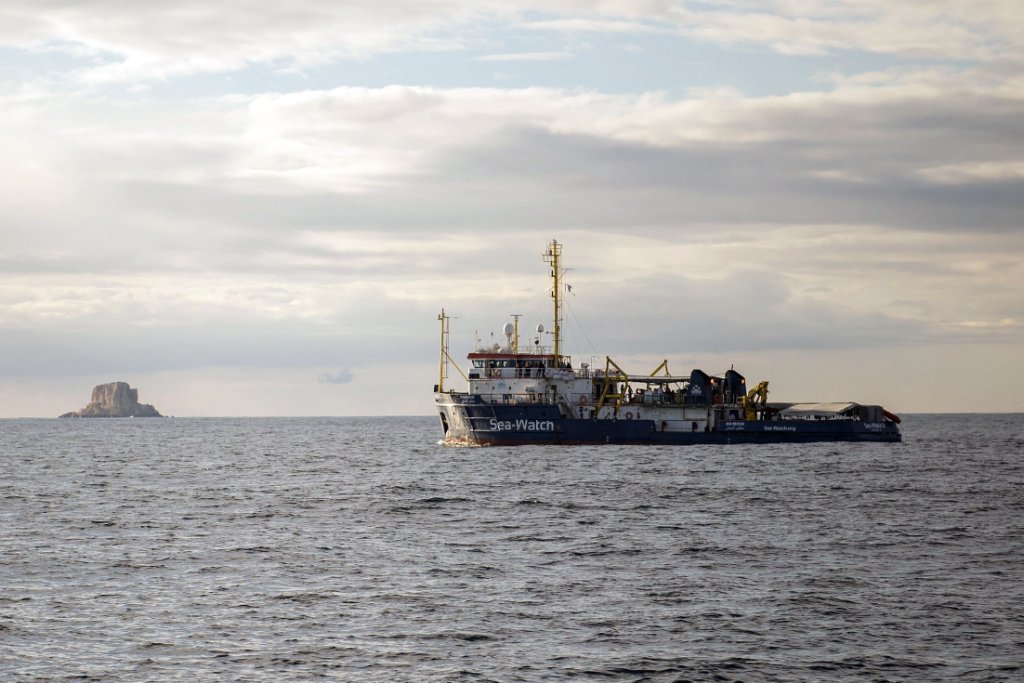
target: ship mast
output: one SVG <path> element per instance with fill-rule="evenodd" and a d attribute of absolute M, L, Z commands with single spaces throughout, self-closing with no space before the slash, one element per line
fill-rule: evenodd
<path fill-rule="evenodd" d="M 553 351 L 556 363 L 560 362 L 560 334 L 561 312 L 560 284 L 561 276 L 560 256 L 561 246 L 556 240 L 552 240 L 547 251 L 544 256 L 544 262 L 551 264 L 551 274 L 553 281 L 552 297 L 554 310 L 553 343 Z"/>
<path fill-rule="evenodd" d="M 443 308 L 437 319 L 441 322 L 440 364 L 439 362 L 439 379 L 437 387 L 437 393 L 443 393 L 444 389 L 444 381 L 448 376 L 448 363 L 449 355 L 448 351 L 449 345 L 449 325 L 450 317 L 446 315 Z"/>
<path fill-rule="evenodd" d="M 518 325 L 521 314 L 512 314 L 511 316 L 514 320 L 514 326 L 512 344 L 512 353 L 517 354 L 519 353 L 519 338 Z"/>

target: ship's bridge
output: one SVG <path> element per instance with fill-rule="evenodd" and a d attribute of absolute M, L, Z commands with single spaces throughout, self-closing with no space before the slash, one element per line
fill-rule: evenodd
<path fill-rule="evenodd" d="M 473 368 L 537 367 L 566 367 L 567 359 L 563 356 L 561 366 L 557 363 L 554 354 L 535 354 L 488 352 L 474 352 L 467 355 Z"/>
<path fill-rule="evenodd" d="M 549 353 L 539 354 L 500 352 L 477 352 L 469 353 L 467 357 L 471 365 L 469 373 L 469 380 L 499 377 L 504 378 L 533 378 L 545 376 L 544 369 L 556 369 L 571 370 L 571 363 L 569 358 L 565 356 L 559 357 Z"/>

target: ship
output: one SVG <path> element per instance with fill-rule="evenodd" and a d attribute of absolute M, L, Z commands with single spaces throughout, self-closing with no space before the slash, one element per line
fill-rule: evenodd
<path fill-rule="evenodd" d="M 561 257 L 562 244 L 552 239 L 542 257 L 551 267 L 554 324 L 549 332 L 537 324 L 535 336 L 520 348 L 519 315 L 512 315 L 503 328 L 504 343 L 480 344 L 467 356 L 467 372 L 450 358 L 450 318 L 442 308 L 440 315 L 440 352 L 438 382 L 433 389 L 445 445 L 510 445 L 641 444 L 660 445 L 828 442 L 901 442 L 900 418 L 881 406 L 852 402 L 790 403 L 768 402 L 768 380 L 749 387 L 744 376 L 733 368 L 715 375 L 696 368 L 682 375 L 671 374 L 667 359 L 648 374 L 629 373 L 607 355 L 601 368 L 592 363 L 574 364 L 572 358 L 562 352 L 563 267 Z M 444 385 L 454 365 L 469 387 L 462 392 Z M 551 345 L 541 345 L 546 334 L 551 336 Z"/>

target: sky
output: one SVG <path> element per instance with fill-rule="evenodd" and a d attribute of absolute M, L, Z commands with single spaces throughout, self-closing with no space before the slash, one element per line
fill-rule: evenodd
<path fill-rule="evenodd" d="M 1018 0 L 603 0 L 359 0 L 221 1 L 5 0 L 0 18 L 0 417 L 51 417 L 84 407 L 95 384 L 126 380 L 163 413 L 177 416 L 428 415 L 438 374 L 439 311 L 451 314 L 451 351 L 458 360 L 517 313 L 525 329 L 551 325 L 548 270 L 540 257 L 550 239 L 561 241 L 567 282 L 564 352 L 599 366 L 607 354 L 629 372 L 650 372 L 665 358 L 672 372 L 740 370 L 751 382 L 770 380 L 771 401 L 855 400 L 906 412 L 1024 412 L 1024 4 Z"/>

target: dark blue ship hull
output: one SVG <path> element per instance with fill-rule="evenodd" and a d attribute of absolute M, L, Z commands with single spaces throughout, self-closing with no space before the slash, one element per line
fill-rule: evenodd
<path fill-rule="evenodd" d="M 902 438 L 897 426 L 889 421 L 872 422 L 850 419 L 725 420 L 717 423 L 711 431 L 691 431 L 666 429 L 664 423 L 641 419 L 576 419 L 563 417 L 556 406 L 546 404 L 498 405 L 456 400 L 439 404 L 446 442 L 481 445 L 570 444 L 647 444 L 658 445 L 770 443 L 788 443 L 834 441 L 897 442 Z"/>

